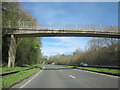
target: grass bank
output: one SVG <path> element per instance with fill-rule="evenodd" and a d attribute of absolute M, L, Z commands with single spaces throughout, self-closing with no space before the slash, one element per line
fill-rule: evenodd
<path fill-rule="evenodd" d="M 21 81 L 32 75 L 42 68 L 44 66 L 40 65 L 34 65 L 39 68 L 34 68 L 29 70 L 23 71 L 21 71 L 17 73 L 5 76 L 1 78 L 0 77 L 0 81 L 2 81 L 2 84 L 1 82 L 2 86 L 1 85 L 0 90 L 2 89 L 3 90 L 6 88 L 8 88 Z"/>
<path fill-rule="evenodd" d="M 57 65 L 60 66 L 66 67 L 79 69 L 93 71 L 103 73 L 114 75 L 120 75 L 120 70 L 112 69 L 105 69 L 97 68 L 85 67 L 79 67 L 75 66 L 63 65 Z"/>
<path fill-rule="evenodd" d="M 15 68 L 2 67 L 2 71 L 1 69 L 0 72 L 4 72 L 13 71 L 25 69 L 32 67 L 40 67 L 40 68 L 44 66 L 39 64 L 34 65 L 30 65 L 24 64 L 23 67 L 13 67 Z"/>
<path fill-rule="evenodd" d="M 120 70 L 111 69 L 107 69 L 95 68 L 82 67 L 77 67 L 75 68 L 86 70 L 94 71 L 104 73 L 108 74 L 106 73 L 110 74 L 114 74 L 116 75 L 120 74 Z"/>
<path fill-rule="evenodd" d="M 0 72 L 4 72 L 13 71 L 25 69 L 29 68 L 27 67 L 19 67 L 11 68 L 3 67 L 1 71 Z"/>

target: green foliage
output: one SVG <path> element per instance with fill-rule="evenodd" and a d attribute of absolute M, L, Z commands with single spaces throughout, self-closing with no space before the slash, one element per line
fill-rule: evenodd
<path fill-rule="evenodd" d="M 39 49 L 40 48 L 39 43 L 40 42 L 34 41 L 33 40 L 33 44 L 35 49 Z"/>
<path fill-rule="evenodd" d="M 39 64 L 32 65 L 24 64 L 23 64 L 23 66 L 28 67 L 36 67 L 40 68 L 41 67 L 42 69 L 43 65 Z"/>
<path fill-rule="evenodd" d="M 41 46 L 40 38 L 32 37 L 30 38 L 18 38 L 16 39 L 17 43 L 17 49 L 16 53 L 17 51 L 16 58 L 16 64 L 14 65 L 18 66 L 22 66 L 22 64 L 28 64 L 30 65 L 39 63 L 41 60 L 42 55 L 40 50 Z M 2 25 L 2 27 L 5 28 L 18 28 L 20 27 L 18 23 L 18 22 L 25 21 L 29 21 L 30 24 L 34 26 L 37 26 L 38 24 L 37 20 L 33 18 L 27 10 L 23 10 L 21 4 L 18 2 L 3 2 L 2 5 L 2 22 L 3 20 Z M 10 38 L 7 37 L 3 35 L 2 45 L 4 46 L 2 50 L 3 64 L 3 66 L 6 66 L 8 62 L 8 53 L 10 42 Z"/>
<path fill-rule="evenodd" d="M 27 67 L 31 67 L 31 66 L 27 64 L 23 64 L 22 66 Z"/>
<path fill-rule="evenodd" d="M 2 70 L 2 72 L 12 71 L 17 70 L 27 69 L 27 67 L 20 67 L 8 68 L 3 67 Z"/>
<path fill-rule="evenodd" d="M 39 64 L 34 64 L 36 65 L 32 65 L 32 67 L 39 67 L 37 68 L 41 67 L 42 69 L 43 65 Z"/>
<path fill-rule="evenodd" d="M 88 70 L 94 71 L 103 72 L 114 74 L 120 74 L 120 70 L 109 69 L 105 69 L 95 68 L 81 67 L 76 67 L 78 68 Z"/>
<path fill-rule="evenodd" d="M 42 68 L 44 66 L 40 64 L 29 65 L 27 64 L 23 64 L 22 67 L 16 67 L 12 68 L 2 67 L 2 71 L 1 69 L 0 72 L 5 72 L 12 71 L 21 70 L 33 67 L 40 68 Z"/>
<path fill-rule="evenodd" d="M 33 38 L 24 38 L 21 42 L 20 44 L 17 48 L 16 61 L 16 65 L 29 64 L 29 65 L 34 64 L 36 64 L 40 62 L 41 58 L 40 43 L 39 39 Z M 40 47 L 37 47 L 38 46 Z"/>

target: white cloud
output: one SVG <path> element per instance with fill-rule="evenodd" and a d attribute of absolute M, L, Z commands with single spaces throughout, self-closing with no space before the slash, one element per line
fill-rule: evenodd
<path fill-rule="evenodd" d="M 57 41 L 58 42 L 53 42 L 52 40 L 48 42 L 43 41 L 42 53 L 43 51 L 44 55 L 51 56 L 49 55 L 63 54 L 68 54 L 72 53 L 77 49 L 79 48 L 81 50 L 85 50 L 85 49 L 87 45 L 87 43 L 91 38 L 88 39 L 83 37 L 80 38 L 76 37 L 53 37 L 55 38 L 51 37 Z"/>
<path fill-rule="evenodd" d="M 75 48 L 74 47 L 72 48 L 64 48 L 60 47 L 62 48 L 58 47 L 47 47 L 43 49 L 42 50 L 44 54 L 45 55 L 50 56 L 51 55 L 62 54 L 66 54 L 68 51 L 69 53 L 72 52 L 70 53 L 74 52 Z"/>

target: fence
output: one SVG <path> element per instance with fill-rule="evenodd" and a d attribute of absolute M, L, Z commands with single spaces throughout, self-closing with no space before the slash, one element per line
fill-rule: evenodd
<path fill-rule="evenodd" d="M 118 26 L 110 25 L 98 24 L 94 24 L 80 23 L 65 22 L 42 22 L 38 25 L 33 24 L 29 21 L 19 21 L 21 22 L 17 22 L 16 26 L 12 26 L 12 25 L 10 22 L 8 26 L 5 27 L 10 28 L 19 28 L 34 29 L 39 29 L 37 28 L 42 29 L 55 29 L 70 30 L 85 30 L 89 31 L 87 30 L 94 31 L 101 31 L 114 32 L 118 32 Z"/>

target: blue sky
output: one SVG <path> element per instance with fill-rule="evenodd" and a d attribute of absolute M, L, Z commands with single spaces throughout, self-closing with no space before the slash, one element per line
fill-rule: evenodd
<path fill-rule="evenodd" d="M 24 1 L 24 4 L 23 4 L 25 8 L 27 8 L 30 13 L 31 13 L 33 17 L 38 18 L 36 19 L 40 22 L 78 22 L 87 23 L 104 24 L 117 24 L 117 19 L 118 21 L 117 17 L 118 13 L 117 6 L 117 1 L 116 3 L 114 2 L 110 3 L 100 2 L 101 3 L 97 2 L 84 2 L 86 3 L 82 2 L 53 2 L 55 3 L 51 2 L 31 2 L 25 3 Z"/>
<path fill-rule="evenodd" d="M 40 22 L 77 22 L 84 23 L 99 24 L 116 25 L 118 24 L 118 7 L 117 2 L 80 2 L 24 2 L 23 4 L 22 2 L 23 7 L 29 11 L 31 15 L 35 18 Z M 58 54 L 58 53 L 63 54 L 70 54 L 76 50 L 78 48 L 84 50 L 87 46 L 88 41 L 92 38 L 78 37 L 43 37 L 42 40 L 42 52 L 46 55 L 48 56 Z"/>

